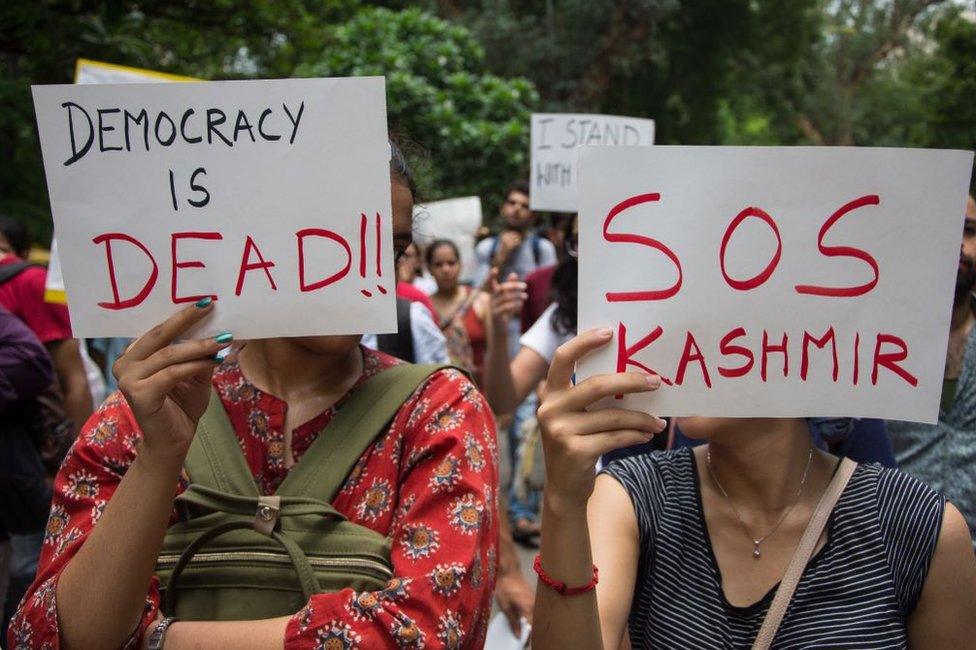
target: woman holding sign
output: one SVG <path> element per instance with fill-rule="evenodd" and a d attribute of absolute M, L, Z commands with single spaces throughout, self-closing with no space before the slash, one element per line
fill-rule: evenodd
<path fill-rule="evenodd" d="M 205 299 L 167 319 L 135 342 L 114 367 L 122 391 L 109 398 L 88 422 L 58 475 L 39 573 L 10 630 L 11 648 L 300 648 L 467 647 L 481 644 L 489 617 L 498 535 L 495 499 L 494 431 L 488 406 L 467 377 L 449 368 L 425 372 L 360 346 L 359 335 L 253 340 L 230 362 L 214 356 L 233 342 L 229 332 L 208 340 L 175 342 L 220 307 Z M 395 248 L 399 254 L 411 242 L 413 185 L 401 153 L 394 146 L 391 167 Z M 210 462 L 219 485 L 250 484 L 252 495 L 236 496 L 199 484 Z M 221 522 L 186 546 L 176 534 L 210 518 Z M 376 439 L 364 439 L 361 430 L 392 402 L 392 420 L 380 420 Z M 335 496 L 296 498 L 334 480 Z M 346 546 L 333 548 L 316 530 L 337 531 Z M 339 581 L 325 589 L 326 569 Z M 284 569 L 283 588 L 272 581 Z M 232 549 L 234 535 L 247 543 Z"/>
<path fill-rule="evenodd" d="M 597 376 L 572 385 L 575 362 L 612 339 L 611 330 L 587 331 L 560 347 L 553 357 L 539 414 L 545 447 L 548 478 L 544 497 L 542 547 L 534 568 L 539 575 L 533 648 L 616 648 L 628 642 L 635 647 L 880 647 L 938 648 L 969 647 L 976 636 L 976 565 L 963 516 L 940 495 L 905 474 L 875 465 L 856 465 L 814 448 L 804 419 L 681 418 L 679 423 L 685 435 L 708 442 L 696 448 L 635 456 L 612 463 L 596 476 L 597 458 L 615 448 L 648 441 L 666 428 L 663 420 L 647 413 L 615 408 L 590 412 L 587 408 L 608 396 L 657 390 L 661 378 L 634 372 Z"/>

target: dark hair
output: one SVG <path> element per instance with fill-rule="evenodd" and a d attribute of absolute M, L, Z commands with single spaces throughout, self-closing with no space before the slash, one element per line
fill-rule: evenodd
<path fill-rule="evenodd" d="M 431 267 L 435 250 L 443 246 L 447 246 L 451 248 L 454 253 L 456 258 L 460 261 L 460 251 L 453 241 L 445 239 L 438 239 L 431 243 L 427 248 L 425 257 L 428 268 Z"/>
<path fill-rule="evenodd" d="M 505 200 L 507 200 L 511 193 L 515 192 L 530 196 L 529 184 L 523 180 L 519 180 L 510 184 L 504 196 Z"/>
<path fill-rule="evenodd" d="M 417 198 L 417 186 L 412 173 L 402 150 L 395 139 L 392 136 L 389 141 L 390 149 L 390 170 L 393 177 L 403 182 L 409 190 L 415 201 Z"/>
<path fill-rule="evenodd" d="M 31 245 L 31 241 L 26 229 L 21 222 L 11 217 L 0 215 L 0 232 L 7 240 L 13 249 L 13 252 L 19 257 L 25 257 L 29 252 Z"/>
<path fill-rule="evenodd" d="M 565 335 L 575 335 L 578 323 L 577 306 L 578 280 L 578 263 L 577 258 L 571 255 L 566 255 L 556 268 L 552 278 L 552 296 L 556 306 L 552 316 L 552 325 L 557 333 Z M 576 217 L 567 220 L 563 227 L 566 242 L 572 237 L 572 227 Z"/>

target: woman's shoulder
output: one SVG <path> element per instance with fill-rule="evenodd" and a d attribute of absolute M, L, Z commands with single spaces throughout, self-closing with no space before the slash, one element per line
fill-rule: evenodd
<path fill-rule="evenodd" d="M 695 479 L 695 469 L 690 448 L 682 448 L 667 451 L 644 453 L 613 460 L 600 472 L 615 478 L 635 500 L 655 496 L 663 497 L 670 492 L 689 487 L 694 487 Z"/>

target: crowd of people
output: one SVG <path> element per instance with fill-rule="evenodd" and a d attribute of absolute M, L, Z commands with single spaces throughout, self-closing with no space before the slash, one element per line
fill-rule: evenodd
<path fill-rule="evenodd" d="M 231 331 L 206 340 L 185 340 L 185 333 L 221 307 L 207 298 L 177 312 L 134 341 L 73 339 L 66 307 L 45 300 L 45 268 L 30 262 L 26 230 L 14 218 L 0 218 L 0 459 L 4 505 L 0 526 L 0 594 L 4 599 L 4 637 L 11 648 L 443 648 L 481 647 L 494 607 L 516 631 L 531 622 L 534 648 L 748 647 L 766 634 L 775 647 L 969 647 L 976 634 L 976 284 L 976 200 L 968 197 L 938 424 L 842 418 L 663 418 L 627 409 L 588 410 L 605 396 L 658 390 L 659 376 L 627 372 L 573 382 L 575 362 L 612 339 L 609 330 L 577 332 L 578 216 L 554 215 L 541 224 L 531 210 L 529 186 L 515 182 L 502 196 L 499 232 L 478 241 L 470 281 L 462 282 L 462 254 L 455 242 L 439 238 L 422 247 L 413 242 L 414 182 L 404 157 L 393 145 L 392 180 L 398 333 L 236 341 Z M 515 545 L 536 550 L 537 585 L 526 580 Z M 788 569 L 798 547 L 809 548 L 809 561 L 792 580 Z"/>

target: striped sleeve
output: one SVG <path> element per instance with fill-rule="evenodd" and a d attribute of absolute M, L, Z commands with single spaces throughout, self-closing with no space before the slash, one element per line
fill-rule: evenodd
<path fill-rule="evenodd" d="M 613 461 L 601 471 L 619 482 L 627 492 L 632 502 L 638 523 L 639 543 L 642 549 L 652 548 L 660 526 L 661 516 L 666 498 L 666 485 L 655 457 L 649 454 L 642 454 Z"/>
<path fill-rule="evenodd" d="M 914 477 L 896 470 L 881 470 L 878 480 L 878 509 L 880 526 L 901 614 L 907 617 L 916 607 L 922 591 L 936 547 L 941 528 L 946 501 L 945 497 Z"/>

